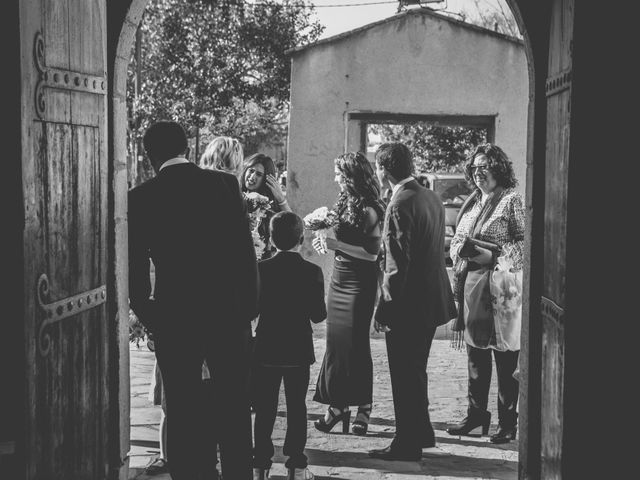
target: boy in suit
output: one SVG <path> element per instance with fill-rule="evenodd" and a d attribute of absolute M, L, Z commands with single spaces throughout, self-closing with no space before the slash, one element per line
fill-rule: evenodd
<path fill-rule="evenodd" d="M 271 466 L 274 449 L 271 437 L 277 412 L 280 383 L 284 380 L 287 416 L 287 430 L 283 449 L 283 453 L 289 457 L 285 465 L 288 469 L 288 480 L 311 480 L 315 477 L 307 468 L 307 458 L 304 452 L 307 436 L 307 418 L 306 397 L 310 375 L 310 365 L 315 362 L 311 322 L 318 323 L 324 320 L 327 314 L 324 296 L 324 280 L 321 268 L 303 259 L 298 252 L 303 241 L 303 222 L 297 214 L 284 211 L 273 216 L 270 223 L 271 239 L 278 252 L 274 257 L 259 262 L 260 283 L 259 322 L 256 331 L 254 356 L 256 400 L 255 410 L 253 476 L 254 480 L 265 480 Z"/>

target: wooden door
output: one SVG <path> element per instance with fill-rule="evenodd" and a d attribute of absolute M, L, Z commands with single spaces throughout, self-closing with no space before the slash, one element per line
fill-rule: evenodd
<path fill-rule="evenodd" d="M 551 16 L 548 70 L 548 76 L 545 87 L 547 102 L 546 160 L 545 173 L 546 178 L 544 228 L 544 278 L 541 302 L 542 320 L 541 464 L 541 478 L 548 480 L 561 478 L 563 450 L 563 425 L 565 378 L 565 309 L 567 201 L 571 124 L 572 41 L 573 37 L 574 0 L 553 0 Z"/>
<path fill-rule="evenodd" d="M 20 22 L 22 85 L 22 170 L 25 224 L 24 233 L 24 299 L 27 373 L 25 443 L 26 479 L 105 479 L 109 474 L 109 453 L 114 429 L 109 427 L 113 409 L 117 407 L 117 393 L 107 388 L 117 362 L 112 362 L 110 351 L 116 334 L 106 315 L 107 243 L 106 65 L 105 60 L 105 0 L 20 0 Z"/>

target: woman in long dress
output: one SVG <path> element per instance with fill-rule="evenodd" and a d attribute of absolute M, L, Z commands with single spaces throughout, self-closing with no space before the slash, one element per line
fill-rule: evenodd
<path fill-rule="evenodd" d="M 376 296 L 378 273 L 377 260 L 381 242 L 381 231 L 380 224 L 384 216 L 384 205 L 380 199 L 380 188 L 373 169 L 364 154 L 351 152 L 338 156 L 335 160 L 335 179 L 341 190 L 334 208 L 338 220 L 334 227 L 335 238 L 314 238 L 313 245 L 319 254 L 331 250 L 335 251 L 334 267 L 328 294 L 328 310 L 325 354 L 317 382 L 314 400 L 329 406 L 325 417 L 316 421 L 314 425 L 319 431 L 330 432 L 337 423 L 343 421 L 343 432 L 348 432 L 351 415 L 350 406 L 358 406 L 356 418 L 351 427 L 353 433 L 363 435 L 367 432 L 372 403 L 373 377 L 369 334 Z"/>

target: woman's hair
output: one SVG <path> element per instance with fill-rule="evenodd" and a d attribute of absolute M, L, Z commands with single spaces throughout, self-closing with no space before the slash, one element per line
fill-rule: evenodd
<path fill-rule="evenodd" d="M 518 183 L 514 172 L 512 163 L 502 149 L 496 145 L 489 143 L 485 143 L 477 146 L 469 156 L 464 168 L 466 179 L 473 188 L 478 188 L 473 180 L 472 166 L 476 157 L 480 155 L 485 155 L 488 161 L 489 169 L 496 181 L 497 185 L 506 188 L 514 188 Z"/>
<path fill-rule="evenodd" d="M 340 174 L 344 177 L 345 187 L 341 192 L 333 209 L 341 219 L 357 228 L 361 227 L 364 219 L 364 213 L 367 207 L 373 208 L 380 220 L 384 217 L 385 210 L 380 198 L 380 187 L 371 164 L 362 152 L 348 152 L 337 157 L 334 162 Z"/>
<path fill-rule="evenodd" d="M 207 146 L 200 159 L 200 166 L 207 169 L 221 170 L 232 174 L 237 175 L 239 169 L 243 159 L 243 148 L 240 142 L 236 139 L 224 136 L 220 136 L 213 139 Z"/>
<path fill-rule="evenodd" d="M 260 153 L 256 153 L 248 157 L 244 161 L 241 177 L 241 181 L 242 191 L 247 191 L 245 183 L 245 175 L 247 170 L 257 164 L 263 165 L 264 169 L 264 177 L 262 183 L 257 192 L 267 197 L 272 200 L 274 199 L 271 190 L 267 187 L 266 180 L 267 175 L 276 176 L 276 168 L 274 162 L 270 157 Z"/>

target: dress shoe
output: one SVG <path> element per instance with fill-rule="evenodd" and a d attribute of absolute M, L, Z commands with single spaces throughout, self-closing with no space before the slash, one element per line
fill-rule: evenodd
<path fill-rule="evenodd" d="M 377 459 L 385 460 L 390 461 L 420 461 L 422 456 L 421 451 L 413 452 L 404 451 L 390 446 L 385 448 L 381 449 L 370 450 L 368 453 L 369 457 Z"/>
<path fill-rule="evenodd" d="M 498 431 L 490 437 L 491 443 L 498 444 L 507 443 L 511 441 L 516 439 L 517 427 L 511 427 L 508 428 L 504 427 L 499 427 Z"/>
<path fill-rule="evenodd" d="M 144 473 L 149 476 L 154 476 L 169 473 L 169 467 L 166 459 L 161 458 L 157 458 L 156 460 L 145 468 Z"/>
<path fill-rule="evenodd" d="M 450 435 L 470 435 L 472 431 L 480 427 L 482 428 L 482 435 L 488 435 L 491 417 L 491 413 L 487 411 L 483 412 L 476 412 L 472 414 L 470 413 L 463 419 L 461 423 L 453 427 L 448 428 L 447 431 Z"/>
<path fill-rule="evenodd" d="M 326 423 L 323 417 L 313 422 L 316 429 L 325 433 L 329 433 L 333 428 L 336 424 L 338 424 L 341 420 L 343 424 L 342 429 L 343 433 L 349 433 L 349 424 L 351 416 L 351 411 L 347 409 L 343 410 L 337 409 L 339 408 L 329 407 L 328 412 L 331 419 Z M 335 410 L 337 410 L 341 413 L 337 414 L 336 415 Z"/>
<path fill-rule="evenodd" d="M 287 480 L 314 480 L 315 476 L 310 472 L 308 468 L 304 468 L 300 469 L 296 468 L 289 468 L 288 473 Z"/>

